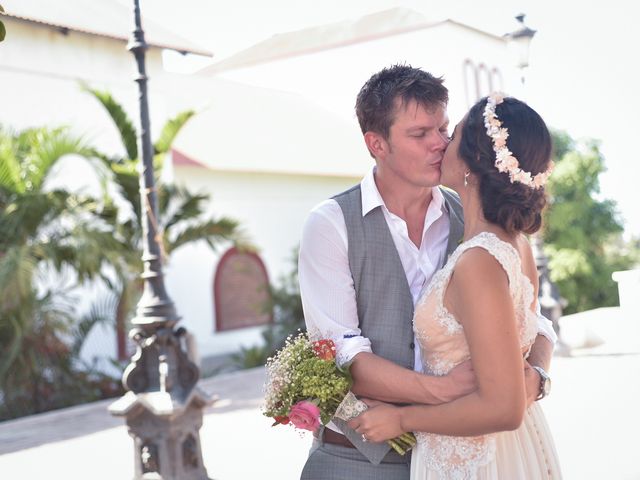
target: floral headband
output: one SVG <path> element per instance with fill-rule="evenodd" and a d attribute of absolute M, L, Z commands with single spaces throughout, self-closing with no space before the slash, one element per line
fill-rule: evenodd
<path fill-rule="evenodd" d="M 495 110 L 497 105 L 501 104 L 504 100 L 504 94 L 498 92 L 494 92 L 488 96 L 487 102 L 483 114 L 487 135 L 492 139 L 493 144 L 493 148 L 496 154 L 495 166 L 500 172 L 509 174 L 511 183 L 518 182 L 534 189 L 542 188 L 545 184 L 552 171 L 554 166 L 552 161 L 547 170 L 539 173 L 534 176 L 530 172 L 520 169 L 518 161 L 509 150 L 506 145 L 506 141 L 509 135 L 507 127 L 502 127 L 502 122 L 497 118 Z"/>

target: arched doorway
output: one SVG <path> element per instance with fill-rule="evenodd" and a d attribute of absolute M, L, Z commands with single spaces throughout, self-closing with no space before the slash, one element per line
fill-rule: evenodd
<path fill-rule="evenodd" d="M 222 256 L 217 267 L 214 281 L 215 331 L 224 331 L 267 324 L 273 320 L 269 287 L 269 279 L 264 263 L 256 253 L 232 248 Z"/>

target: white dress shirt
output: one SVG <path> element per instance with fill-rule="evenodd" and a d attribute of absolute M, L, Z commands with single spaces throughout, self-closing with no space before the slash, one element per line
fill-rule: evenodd
<path fill-rule="evenodd" d="M 303 307 L 307 329 L 313 338 L 331 338 L 336 344 L 337 362 L 341 365 L 350 361 L 360 352 L 372 352 L 370 340 L 360 334 L 355 291 L 349 264 L 347 231 L 342 210 L 335 200 L 330 199 L 319 204 L 310 213 L 304 225 L 300 247 L 298 273 Z M 388 210 L 377 188 L 374 178 L 375 167 L 361 182 L 362 212 L 363 216 L 375 208 L 381 207 L 406 275 L 411 294 L 415 306 L 424 287 L 445 263 L 450 223 L 442 194 L 438 188 L 433 188 L 431 201 L 426 212 L 421 244 L 419 248 L 409 238 L 406 222 Z M 538 330 L 554 344 L 557 338 L 549 320 L 538 314 Z M 414 369 L 422 372 L 419 342 L 414 339 L 415 348 Z"/>

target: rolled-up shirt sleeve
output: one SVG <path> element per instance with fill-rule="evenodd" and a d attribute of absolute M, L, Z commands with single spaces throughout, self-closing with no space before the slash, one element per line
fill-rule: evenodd
<path fill-rule="evenodd" d="M 542 335 L 548 339 L 554 346 L 558 339 L 557 335 L 554 329 L 551 321 L 544 316 L 541 312 L 541 308 L 539 302 L 536 302 L 537 323 L 538 329 L 538 334 Z"/>
<path fill-rule="evenodd" d="M 312 210 L 304 224 L 300 246 L 298 269 L 299 283 L 306 326 L 312 341 L 324 338 L 333 340 L 336 346 L 336 359 L 339 366 L 350 362 L 359 352 L 371 352 L 371 343 L 368 338 L 362 336 L 359 324 L 354 286 L 348 260 L 348 246 L 343 214 L 335 200 L 327 200 Z"/>

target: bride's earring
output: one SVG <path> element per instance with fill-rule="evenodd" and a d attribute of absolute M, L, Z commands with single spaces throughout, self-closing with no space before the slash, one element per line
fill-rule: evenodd
<path fill-rule="evenodd" d="M 468 178 L 470 174 L 470 171 L 466 171 L 464 175 L 464 186 L 467 187 L 468 185 Z"/>

